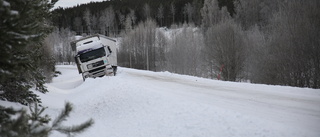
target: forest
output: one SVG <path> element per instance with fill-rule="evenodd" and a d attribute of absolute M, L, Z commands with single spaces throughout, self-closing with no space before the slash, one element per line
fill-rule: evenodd
<path fill-rule="evenodd" d="M 113 34 L 114 35 L 120 33 L 125 27 L 129 20 L 131 20 L 131 26 L 136 26 L 140 22 L 145 20 L 150 17 L 154 19 L 160 27 L 165 26 L 170 26 L 173 24 L 180 24 L 186 22 L 194 23 L 198 26 L 201 25 L 201 20 L 200 9 L 202 8 L 204 0 L 163 0 L 159 1 L 145 0 L 108 0 L 110 1 L 97 2 L 93 2 L 86 4 L 79 5 L 69 8 L 63 8 L 59 7 L 52 12 L 56 15 L 53 19 L 53 24 L 59 28 L 68 28 L 74 31 L 78 34 L 87 33 L 108 33 L 109 35 Z M 234 13 L 234 7 L 233 0 L 219 0 L 219 7 L 227 6 L 230 13 L 232 16 Z"/>
<path fill-rule="evenodd" d="M 118 53 L 119 66 L 156 71 L 169 71 L 175 73 L 229 81 L 242 81 L 267 84 L 317 88 L 320 87 L 320 44 L 318 36 L 320 32 L 320 13 L 318 7 L 320 2 L 316 0 L 305 1 L 301 0 L 282 1 L 274 0 L 263 0 L 259 1 L 251 0 L 168 0 L 160 1 L 140 0 L 136 1 L 126 0 L 111 0 L 102 2 L 94 2 L 69 8 L 58 8 L 53 11 L 52 21 L 56 29 L 50 36 L 60 38 L 63 42 L 55 46 L 55 56 L 57 62 L 72 62 L 73 58 L 70 51 L 69 38 L 74 35 L 87 35 L 99 33 L 108 36 L 117 38 L 121 44 Z"/>

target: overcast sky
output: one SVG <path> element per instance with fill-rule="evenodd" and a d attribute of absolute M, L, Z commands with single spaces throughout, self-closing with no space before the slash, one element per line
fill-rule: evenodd
<path fill-rule="evenodd" d="M 65 7 L 63 8 L 68 7 L 72 7 L 78 5 L 76 4 L 81 4 L 88 3 L 92 1 L 96 1 L 94 2 L 101 1 L 106 1 L 104 0 L 60 0 L 55 4 L 55 8 L 56 8 L 60 6 L 61 7 Z"/>

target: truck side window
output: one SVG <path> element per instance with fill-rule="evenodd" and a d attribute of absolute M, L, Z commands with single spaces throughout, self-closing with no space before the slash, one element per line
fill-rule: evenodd
<path fill-rule="evenodd" d="M 89 41 L 84 43 L 82 44 L 88 44 L 94 42 L 92 41 Z"/>

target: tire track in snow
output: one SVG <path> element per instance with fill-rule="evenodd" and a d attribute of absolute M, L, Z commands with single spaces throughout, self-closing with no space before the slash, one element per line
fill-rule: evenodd
<path fill-rule="evenodd" d="M 290 90 L 291 87 L 279 87 L 273 88 L 271 85 L 264 89 L 265 85 L 255 85 L 251 84 L 252 87 L 246 87 L 247 83 L 242 83 L 224 82 L 212 80 L 206 80 L 199 78 L 195 81 L 187 76 L 185 77 L 171 77 L 167 75 L 159 73 L 145 73 L 137 71 L 130 71 L 127 72 L 130 76 L 149 81 L 154 81 L 155 84 L 150 87 L 156 87 L 159 82 L 171 85 L 167 87 L 185 87 L 182 89 L 175 89 L 171 91 L 171 94 L 179 95 L 189 99 L 218 106 L 218 107 L 237 111 L 242 113 L 251 114 L 254 112 L 255 116 L 270 120 L 288 124 L 291 126 L 295 126 L 312 130 L 317 132 L 320 127 L 320 96 L 314 96 L 298 95 L 288 92 L 272 91 L 278 88 L 287 88 Z M 227 83 L 231 85 L 223 84 L 219 85 L 219 83 Z M 295 90 L 300 88 L 291 88 Z M 241 84 L 245 86 L 241 88 Z M 212 82 L 211 86 L 209 82 Z"/>

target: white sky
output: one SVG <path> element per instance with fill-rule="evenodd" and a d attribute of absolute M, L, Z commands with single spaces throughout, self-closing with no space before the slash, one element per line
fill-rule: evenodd
<path fill-rule="evenodd" d="M 96 2 L 101 1 L 105 1 L 103 0 L 60 0 L 55 4 L 55 8 L 60 7 L 58 6 L 66 8 L 67 7 L 72 7 L 77 5 L 78 4 L 83 4 L 88 3 L 92 1 Z"/>

